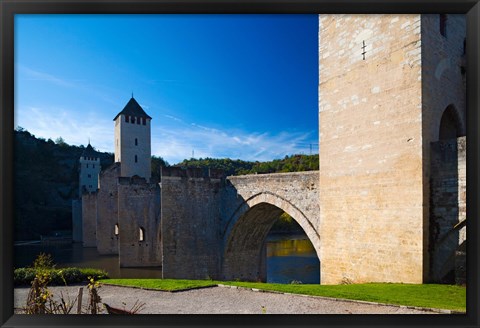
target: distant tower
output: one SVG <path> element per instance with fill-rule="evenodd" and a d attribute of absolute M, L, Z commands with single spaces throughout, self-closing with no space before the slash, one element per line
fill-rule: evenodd
<path fill-rule="evenodd" d="M 79 196 L 81 196 L 83 192 L 95 192 L 98 188 L 98 177 L 101 170 L 100 159 L 98 155 L 93 148 L 89 143 L 82 154 L 79 161 L 80 165 L 79 184 Z"/>
<path fill-rule="evenodd" d="M 132 96 L 132 97 L 121 112 L 116 115 L 114 119 L 115 123 L 115 162 L 121 162 L 121 177 L 131 177 L 135 175 L 145 178 L 149 180 L 151 176 L 151 129 L 150 122 L 152 118 L 147 114 Z"/>

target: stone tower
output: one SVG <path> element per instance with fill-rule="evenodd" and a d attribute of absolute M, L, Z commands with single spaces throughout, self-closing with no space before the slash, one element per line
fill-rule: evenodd
<path fill-rule="evenodd" d="M 151 176 L 151 118 L 142 108 L 132 96 L 122 111 L 117 114 L 114 119 L 115 123 L 115 162 L 121 162 L 121 177 L 127 177 L 138 176 L 149 180 Z"/>
<path fill-rule="evenodd" d="M 83 152 L 79 160 L 80 165 L 79 172 L 79 196 L 81 197 L 82 193 L 87 192 L 95 192 L 98 188 L 98 180 L 99 174 L 101 170 L 100 159 L 98 155 L 93 148 L 89 143 Z"/>
<path fill-rule="evenodd" d="M 430 160 L 431 144 L 446 136 L 453 138 L 465 135 L 465 114 L 464 53 L 466 28 L 464 15 L 320 15 L 319 40 L 320 215 L 322 284 L 335 284 L 344 281 L 363 282 L 367 281 L 420 283 L 430 280 L 431 215 L 430 180 L 431 164 Z"/>

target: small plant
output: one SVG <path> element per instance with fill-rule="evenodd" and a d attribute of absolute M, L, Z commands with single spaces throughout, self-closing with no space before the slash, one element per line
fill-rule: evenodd
<path fill-rule="evenodd" d="M 128 310 L 126 308 L 126 303 L 124 302 L 122 302 L 123 308 L 123 310 L 129 314 L 137 314 L 145 307 L 146 303 L 140 303 L 138 299 L 131 308 L 132 309 Z"/>
<path fill-rule="evenodd" d="M 137 300 L 129 311 L 132 314 L 137 314 L 145 307 L 146 303 L 140 303 L 139 300 Z"/>
<path fill-rule="evenodd" d="M 292 284 L 302 284 L 302 281 L 297 280 L 293 280 L 289 283 Z"/>
<path fill-rule="evenodd" d="M 88 286 L 87 285 L 89 292 L 89 301 L 87 311 L 87 313 L 93 314 L 97 314 L 101 312 L 102 312 L 101 302 L 101 298 L 98 294 L 98 289 L 101 287 L 99 282 L 97 281 L 92 277 L 88 277 L 89 281 Z"/>
<path fill-rule="evenodd" d="M 50 280 L 50 276 L 46 273 L 37 274 L 32 282 L 30 290 L 27 299 L 27 303 L 24 309 L 23 309 L 26 314 L 46 314 L 47 312 L 46 305 L 48 300 L 51 299 L 51 295 L 48 290 L 47 285 Z"/>
<path fill-rule="evenodd" d="M 343 285 L 348 285 L 353 284 L 353 281 L 350 279 L 346 277 L 343 277 L 341 283 Z"/>
<path fill-rule="evenodd" d="M 63 270 L 59 270 L 61 271 L 58 271 L 58 274 L 64 283 L 66 287 L 67 286 L 67 282 L 63 274 Z"/>
<path fill-rule="evenodd" d="M 22 309 L 25 314 L 70 314 L 77 301 L 77 297 L 72 301 L 68 294 L 66 298 L 61 292 L 60 302 L 55 301 L 52 294 L 48 289 L 47 285 L 51 280 L 51 276 L 49 270 L 42 270 L 37 273 L 31 284 L 31 287 L 27 299 L 27 305 Z"/>
<path fill-rule="evenodd" d="M 55 268 L 55 264 L 51 255 L 52 254 L 40 253 L 36 258 L 33 263 L 33 267 L 36 269 L 51 269 Z"/>
<path fill-rule="evenodd" d="M 58 280 L 61 279 L 67 287 L 67 282 L 64 275 L 64 270 L 58 270 L 38 269 L 36 275 L 32 281 L 30 290 L 27 299 L 27 305 L 21 310 L 26 314 L 70 314 L 78 302 L 80 296 L 75 297 L 73 301 L 68 293 L 65 297 L 62 291 L 61 293 L 58 301 L 54 299 L 53 295 L 49 290 L 47 286 L 54 278 Z M 102 301 L 98 293 L 101 284 L 97 281 L 95 276 L 88 276 L 88 283 L 89 299 L 87 307 L 80 311 L 81 305 L 79 303 L 79 313 L 90 314 L 98 314 L 103 312 Z M 128 311 L 126 308 L 126 303 L 122 302 L 123 308 L 122 313 L 129 314 L 137 314 L 144 309 L 146 303 L 141 303 L 138 299 Z"/>
<path fill-rule="evenodd" d="M 72 302 L 68 293 L 66 299 L 64 296 L 62 291 L 60 294 L 60 302 L 56 302 L 52 300 L 52 308 L 54 309 L 54 313 L 57 314 L 70 314 L 74 307 L 77 302 L 78 298 L 76 297 Z"/>

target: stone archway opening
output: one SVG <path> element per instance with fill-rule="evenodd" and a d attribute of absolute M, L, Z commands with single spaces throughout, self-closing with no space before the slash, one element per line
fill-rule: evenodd
<path fill-rule="evenodd" d="M 430 269 L 430 278 L 431 282 L 450 283 L 465 281 L 465 252 L 462 247 L 466 238 L 465 232 L 466 208 L 466 167 L 465 163 L 466 157 L 466 140 L 463 136 L 465 135 L 458 112 L 453 105 L 449 105 L 444 111 L 441 118 L 439 129 L 439 140 L 431 143 L 430 166 L 430 214 L 429 231 Z"/>
<path fill-rule="evenodd" d="M 260 282 L 267 282 L 269 269 L 267 255 L 273 255 L 276 250 L 271 250 L 269 254 L 268 246 L 268 239 L 269 233 L 274 225 L 285 212 L 281 208 L 269 203 L 262 202 L 252 206 L 241 215 L 232 229 L 227 240 L 225 247 L 223 261 L 223 279 L 228 280 L 253 281 Z M 313 265 L 313 270 L 317 269 L 318 276 L 317 283 L 320 283 L 320 268 L 317 253 L 314 248 L 314 261 L 316 258 L 317 263 Z M 293 278 L 289 281 L 282 281 L 290 283 L 292 279 L 299 283 L 302 278 Z M 309 244 L 312 245 L 306 234 L 302 229 L 303 234 L 307 239 Z M 295 246 L 299 247 L 300 243 L 291 242 Z M 289 261 L 296 261 L 292 257 Z M 292 219 L 297 220 L 293 215 Z M 277 248 L 277 256 L 279 251 Z"/>
<path fill-rule="evenodd" d="M 283 212 L 281 216 L 275 221 L 266 238 L 266 267 L 267 273 L 266 282 L 272 283 L 313 284 L 320 284 L 320 262 L 316 253 L 314 246 L 301 226 L 288 213 Z"/>
<path fill-rule="evenodd" d="M 439 140 L 444 140 L 455 139 L 463 135 L 460 120 L 457 111 L 453 105 L 449 105 L 444 111 L 441 118 L 439 132 Z"/>

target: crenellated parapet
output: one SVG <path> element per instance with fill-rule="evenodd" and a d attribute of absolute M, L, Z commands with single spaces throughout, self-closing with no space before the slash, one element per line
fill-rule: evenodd
<path fill-rule="evenodd" d="M 161 176 L 168 178 L 182 178 L 205 179 L 223 179 L 226 177 L 224 171 L 220 169 L 205 168 L 194 168 L 172 167 L 161 167 Z"/>

